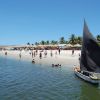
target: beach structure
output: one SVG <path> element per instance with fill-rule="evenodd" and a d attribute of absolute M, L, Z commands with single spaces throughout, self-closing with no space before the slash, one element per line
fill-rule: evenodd
<path fill-rule="evenodd" d="M 58 47 L 64 49 L 62 48 L 66 48 L 66 44 L 58 44 Z"/>
<path fill-rule="evenodd" d="M 76 44 L 72 47 L 82 47 L 82 45 L 78 44 Z"/>
<path fill-rule="evenodd" d="M 77 49 L 78 47 L 80 50 L 81 46 L 82 45 L 78 44 L 74 45 L 74 46 L 70 44 L 58 44 L 52 45 L 54 44 L 50 44 L 48 45 L 9 45 L 5 46 L 7 45 L 1 46 L 0 45 L 0 50 L 37 50 L 35 49 L 41 50 L 45 50 L 43 49 L 48 50 L 56 50 L 60 48 L 61 49 L 67 50 L 66 49 L 68 50 L 69 48 L 69 50 L 75 48 Z"/>
<path fill-rule="evenodd" d="M 66 44 L 66 47 L 72 47 L 74 46 L 70 44 Z"/>
<path fill-rule="evenodd" d="M 84 21 L 83 36 L 83 40 L 81 54 L 80 63 L 80 67 L 75 67 L 74 70 L 75 74 L 82 79 L 93 84 L 99 84 L 100 76 L 100 46 L 99 46 L 97 41 L 92 35 L 89 30 L 85 21 Z"/>
<path fill-rule="evenodd" d="M 28 49 L 33 49 L 37 47 L 36 45 L 6 45 L 8 46 L 4 45 L 6 46 L 0 46 L 0 50 L 15 50 Z"/>

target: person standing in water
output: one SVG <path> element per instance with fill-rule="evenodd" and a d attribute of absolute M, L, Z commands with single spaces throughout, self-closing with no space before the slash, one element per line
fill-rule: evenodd
<path fill-rule="evenodd" d="M 19 55 L 20 59 L 21 57 L 21 52 Z"/>
<path fill-rule="evenodd" d="M 5 52 L 5 55 L 7 55 L 7 52 Z"/>

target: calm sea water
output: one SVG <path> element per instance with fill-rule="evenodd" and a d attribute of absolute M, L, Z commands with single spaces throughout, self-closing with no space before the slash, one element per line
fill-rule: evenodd
<path fill-rule="evenodd" d="M 20 59 L 18 60 L 10 59 L 6 57 L 0 57 L 0 100 L 100 100 L 100 86 L 94 86 L 83 81 L 79 79 L 74 75 L 73 71 L 72 65 L 69 65 L 63 66 L 60 68 L 52 68 L 52 67 L 48 65 L 48 66 L 32 64 L 31 62 L 27 62 L 23 61 Z"/>

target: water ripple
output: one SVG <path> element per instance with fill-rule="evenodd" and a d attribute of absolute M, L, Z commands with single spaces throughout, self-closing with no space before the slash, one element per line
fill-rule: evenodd
<path fill-rule="evenodd" d="M 66 67 L 70 65 L 63 66 L 62 68 L 53 68 L 50 66 L 44 66 L 37 64 L 39 65 L 34 64 L 34 65 L 29 62 L 25 62 L 20 60 L 7 59 L 6 57 L 6 63 L 3 62 L 5 62 L 5 58 L 0 58 L 0 100 L 81 100 L 79 99 L 84 100 L 84 99 L 87 95 L 89 100 L 97 100 L 97 97 L 100 96 L 100 88 L 96 87 L 92 87 L 91 85 L 84 84 L 84 82 L 80 80 L 75 77 L 71 67 Z M 92 99 L 90 95 L 92 90 L 92 92 L 94 91 L 94 95 L 93 93 L 91 94 L 94 96 L 93 99 Z M 87 91 L 89 92 L 86 92 Z"/>

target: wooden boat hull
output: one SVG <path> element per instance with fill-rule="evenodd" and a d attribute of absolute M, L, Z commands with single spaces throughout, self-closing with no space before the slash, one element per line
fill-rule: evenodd
<path fill-rule="evenodd" d="M 86 81 L 93 84 L 99 84 L 99 80 L 97 79 L 93 79 L 90 77 L 83 74 L 75 69 L 74 71 L 75 75 L 84 80 L 85 81 Z"/>

